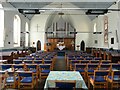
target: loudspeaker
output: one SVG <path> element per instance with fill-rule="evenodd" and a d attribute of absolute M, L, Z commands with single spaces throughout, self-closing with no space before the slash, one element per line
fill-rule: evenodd
<path fill-rule="evenodd" d="M 114 38 L 111 38 L 111 44 L 114 44 Z"/>
<path fill-rule="evenodd" d="M 96 40 L 93 42 L 96 44 L 99 42 Z"/>

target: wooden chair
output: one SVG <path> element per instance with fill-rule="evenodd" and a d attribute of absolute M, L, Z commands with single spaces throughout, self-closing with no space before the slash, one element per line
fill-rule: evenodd
<path fill-rule="evenodd" d="M 1 67 L 2 71 L 12 68 L 12 64 L 1 64 Z"/>
<path fill-rule="evenodd" d="M 76 85 L 76 81 L 75 80 L 71 81 L 58 80 L 55 81 L 56 89 L 61 90 L 61 89 L 64 90 L 75 90 Z"/>
<path fill-rule="evenodd" d="M 98 64 L 101 62 L 98 60 L 90 60 L 90 63 L 93 63 L 96 64 L 94 63 Z"/>
<path fill-rule="evenodd" d="M 82 57 L 78 57 L 75 59 L 80 60 L 84 60 L 84 58 Z"/>
<path fill-rule="evenodd" d="M 34 60 L 34 57 L 28 56 L 26 56 L 26 60 Z"/>
<path fill-rule="evenodd" d="M 100 64 L 98 69 L 101 70 L 110 70 L 111 72 L 111 64 Z"/>
<path fill-rule="evenodd" d="M 26 89 L 30 88 L 28 89 L 33 89 L 35 85 L 36 81 L 36 76 L 34 76 L 34 73 L 30 71 L 20 71 L 22 72 L 17 72 L 18 74 L 18 78 L 19 76 L 18 81 L 18 87 L 20 90 L 23 86 L 24 90 L 26 87 Z"/>
<path fill-rule="evenodd" d="M 86 81 L 85 77 L 86 79 L 86 74 L 87 64 L 83 64 L 79 63 L 80 64 L 75 64 L 75 71 L 81 72 L 80 73 L 83 77 L 85 81 Z"/>
<path fill-rule="evenodd" d="M 89 62 L 89 60 L 80 60 L 80 63 L 83 63 L 88 64 Z"/>
<path fill-rule="evenodd" d="M 7 75 L 8 75 L 6 71 L 0 71 L 0 89 L 2 90 L 3 89 L 4 90 L 5 88 L 6 81 Z"/>
<path fill-rule="evenodd" d="M 52 64 L 52 60 L 44 60 L 44 64 Z"/>
<path fill-rule="evenodd" d="M 33 60 L 24 60 L 23 62 L 27 64 L 32 64 L 33 62 Z"/>
<path fill-rule="evenodd" d="M 12 68 L 16 71 L 20 70 L 18 71 L 24 71 L 25 69 L 25 64 L 13 64 L 13 67 Z"/>
<path fill-rule="evenodd" d="M 26 64 L 26 70 L 28 71 L 32 71 L 36 76 L 38 80 L 39 71 L 38 66 L 37 64 Z"/>
<path fill-rule="evenodd" d="M 120 88 L 120 70 L 114 70 L 113 72 L 112 70 L 112 75 L 110 76 L 108 76 L 108 82 L 110 82 L 111 90 L 113 90 L 113 88 Z"/>
<path fill-rule="evenodd" d="M 101 60 L 101 63 L 104 64 L 110 64 L 111 62 L 111 60 Z"/>
<path fill-rule="evenodd" d="M 43 64 L 43 61 L 41 60 L 34 60 L 34 62 L 33 60 L 34 64 Z"/>
<path fill-rule="evenodd" d="M 102 60 L 102 57 L 94 57 L 94 60 Z"/>
<path fill-rule="evenodd" d="M 85 60 L 93 60 L 93 58 L 91 57 L 86 57 Z"/>
<path fill-rule="evenodd" d="M 14 70 L 12 68 L 12 64 L 2 64 L 2 70 L 7 72 L 7 75 L 5 83 L 6 81 L 6 86 L 5 84 L 6 87 L 10 86 L 11 88 L 15 88 L 16 86 L 16 80 L 18 79 L 15 79 Z"/>
<path fill-rule="evenodd" d="M 81 61 L 77 60 L 71 60 L 70 63 L 70 70 L 74 70 L 75 64 L 79 63 Z"/>
<path fill-rule="evenodd" d="M 25 60 L 27 58 L 25 57 L 20 57 L 17 59 L 21 60 Z"/>
<path fill-rule="evenodd" d="M 14 59 L 13 62 L 13 64 L 22 64 L 23 60 Z"/>
<path fill-rule="evenodd" d="M 48 75 L 51 70 L 51 65 L 49 64 L 39 64 L 40 77 L 40 79 L 45 78 L 47 78 Z"/>
<path fill-rule="evenodd" d="M 88 88 L 90 88 L 90 83 L 93 87 L 93 89 L 98 88 L 104 88 L 108 89 L 108 84 L 107 77 L 110 73 L 109 70 L 95 70 L 94 73 L 94 75 L 89 77 Z"/>
<path fill-rule="evenodd" d="M 89 77 L 94 75 L 94 71 L 97 70 L 98 70 L 98 68 L 99 64 L 90 63 L 86 65 L 88 66 L 87 67 L 86 72 L 88 80 L 89 80 Z"/>
<path fill-rule="evenodd" d="M 44 64 L 50 64 L 51 66 L 51 70 L 53 70 L 54 65 L 53 60 L 44 60 Z"/>
<path fill-rule="evenodd" d="M 52 58 L 51 57 L 47 57 L 43 59 L 46 60 L 50 60 L 51 62 Z"/>
<path fill-rule="evenodd" d="M 43 60 L 42 57 L 36 56 L 35 55 L 34 60 Z"/>
<path fill-rule="evenodd" d="M 118 63 L 113 63 L 111 66 L 112 71 L 116 70 L 120 70 L 120 64 Z"/>
<path fill-rule="evenodd" d="M 75 56 L 68 56 L 67 63 L 67 70 L 71 69 L 70 68 L 70 61 L 73 60 L 77 60 L 73 57 Z"/>
<path fill-rule="evenodd" d="M 18 77 L 14 71 L 8 71 L 7 74 L 8 74 L 6 80 L 6 88 L 15 88 L 13 89 L 17 88 L 18 82 Z"/>

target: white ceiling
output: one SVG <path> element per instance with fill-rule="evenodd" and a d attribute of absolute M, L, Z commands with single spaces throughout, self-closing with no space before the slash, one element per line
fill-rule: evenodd
<path fill-rule="evenodd" d="M 65 5 L 63 6 L 68 8 L 67 3 L 69 2 L 77 7 L 81 9 L 86 9 L 84 10 L 91 9 L 105 9 L 109 8 L 112 4 L 115 4 L 113 3 L 119 0 L 2 0 L 3 3 L 8 3 L 12 5 L 15 9 L 41 9 L 45 7 L 46 6 L 52 5 L 49 7 L 57 8 L 54 6 L 60 6 L 62 2 L 62 5 Z M 31 19 L 33 15 L 25 15 L 30 19 Z M 88 16 L 92 19 L 96 16 Z M 50 4 L 54 2 L 56 2 L 58 3 Z M 76 9 L 75 7 L 74 9 Z"/>
<path fill-rule="evenodd" d="M 11 2 L 110 2 L 119 1 L 117 0 L 4 0 L 2 1 Z"/>

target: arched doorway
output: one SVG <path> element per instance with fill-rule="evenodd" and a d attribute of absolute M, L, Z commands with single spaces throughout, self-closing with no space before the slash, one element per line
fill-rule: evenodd
<path fill-rule="evenodd" d="M 39 39 L 37 42 L 37 50 L 36 48 L 37 51 L 41 50 L 41 43 Z"/>
<path fill-rule="evenodd" d="M 85 43 L 82 39 L 80 46 L 80 50 L 82 51 L 85 51 Z"/>

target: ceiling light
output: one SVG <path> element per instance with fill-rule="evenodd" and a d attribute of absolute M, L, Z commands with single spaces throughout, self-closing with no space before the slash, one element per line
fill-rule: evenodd
<path fill-rule="evenodd" d="M 87 15 L 91 15 L 89 14 L 94 15 L 98 15 L 107 13 L 109 11 L 106 9 L 89 9 L 86 13 Z"/>
<path fill-rule="evenodd" d="M 61 12 L 59 13 L 57 14 L 59 15 L 63 15 L 65 14 Z"/>
<path fill-rule="evenodd" d="M 18 9 L 19 12 L 23 14 L 40 14 L 39 10 L 37 9 Z"/>

